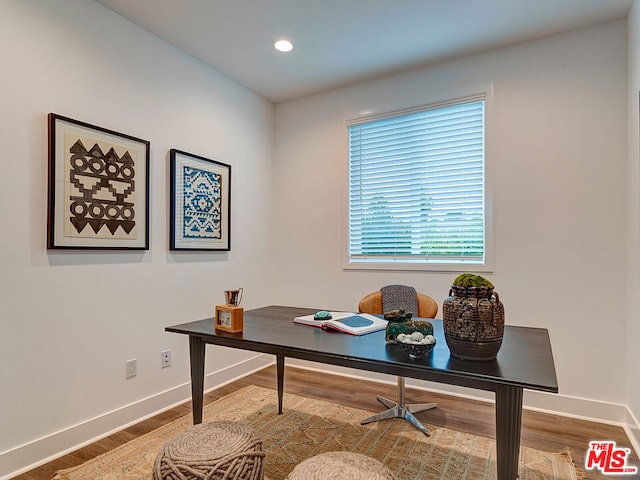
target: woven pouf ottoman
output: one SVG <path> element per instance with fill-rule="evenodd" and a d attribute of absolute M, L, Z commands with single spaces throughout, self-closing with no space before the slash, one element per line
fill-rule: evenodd
<path fill-rule="evenodd" d="M 165 444 L 156 458 L 153 469 L 153 480 L 223 480 L 263 480 L 263 470 L 262 470 L 264 454 L 261 441 L 250 426 L 239 422 L 225 421 L 217 421 L 195 425 L 175 436 Z"/>
<path fill-rule="evenodd" d="M 382 463 L 374 459 L 364 455 L 351 452 L 327 452 L 305 460 L 296 466 L 292 472 L 285 478 L 288 480 L 394 480 L 395 478 L 390 470 Z"/>

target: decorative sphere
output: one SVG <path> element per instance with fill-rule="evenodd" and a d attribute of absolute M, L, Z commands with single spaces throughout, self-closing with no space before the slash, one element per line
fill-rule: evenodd
<path fill-rule="evenodd" d="M 411 333 L 411 340 L 416 343 L 421 343 L 424 337 L 424 336 L 421 332 L 417 331 L 414 331 L 416 332 Z"/>

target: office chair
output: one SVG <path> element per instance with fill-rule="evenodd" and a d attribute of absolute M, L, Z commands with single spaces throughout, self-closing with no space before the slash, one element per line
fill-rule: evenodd
<path fill-rule="evenodd" d="M 412 312 L 414 316 L 424 318 L 434 318 L 438 310 L 438 304 L 430 297 L 418 292 L 412 287 L 400 285 L 388 285 L 375 292 L 370 293 L 360 300 L 358 307 L 360 313 L 380 314 L 397 309 L 403 309 L 407 312 Z M 413 414 L 422 411 L 438 407 L 436 403 L 416 404 L 405 404 L 405 377 L 397 376 L 397 382 L 398 402 L 377 395 L 377 399 L 389 409 L 360 421 L 362 425 L 380 420 L 392 418 L 404 418 L 429 437 L 430 433 Z"/>

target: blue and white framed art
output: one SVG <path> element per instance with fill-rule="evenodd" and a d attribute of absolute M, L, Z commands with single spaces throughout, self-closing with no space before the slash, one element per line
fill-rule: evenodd
<path fill-rule="evenodd" d="M 47 244 L 48 249 L 126 249 L 149 250 L 149 142 L 138 138 L 51 113 L 48 117 L 49 151 L 48 211 Z"/>
<path fill-rule="evenodd" d="M 230 206 L 231 166 L 216 161 L 175 149 L 170 149 L 170 173 L 171 181 L 170 250 L 207 250 L 230 251 Z"/>

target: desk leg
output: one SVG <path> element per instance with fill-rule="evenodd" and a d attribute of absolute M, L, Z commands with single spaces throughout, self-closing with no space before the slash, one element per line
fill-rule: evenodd
<path fill-rule="evenodd" d="M 283 412 L 283 404 L 284 382 L 284 365 L 285 357 L 282 355 L 277 355 L 277 378 L 278 400 L 278 413 L 280 416 Z"/>
<path fill-rule="evenodd" d="M 193 425 L 202 423 L 203 401 L 204 379 L 205 353 L 205 345 L 200 337 L 189 335 L 190 360 L 191 378 L 192 401 Z"/>
<path fill-rule="evenodd" d="M 497 385 L 495 392 L 496 404 L 496 433 L 497 455 L 497 480 L 514 480 L 518 478 L 518 464 L 520 445 L 522 410 L 523 388 L 504 385 Z"/>

